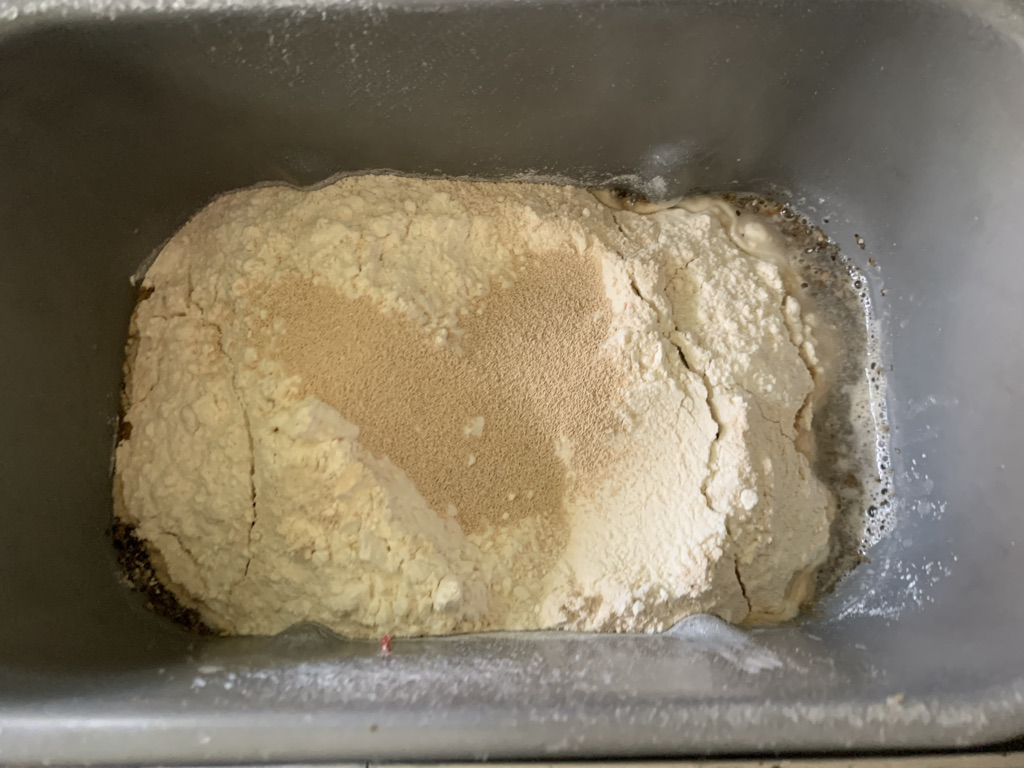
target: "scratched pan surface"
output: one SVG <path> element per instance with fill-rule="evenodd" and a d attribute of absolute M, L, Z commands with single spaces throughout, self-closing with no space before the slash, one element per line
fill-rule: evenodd
<path fill-rule="evenodd" d="M 140 763 L 673 755 L 955 747 L 1008 739 L 1024 731 L 1024 252 L 1020 239 L 1024 192 L 1024 64 L 1019 3 L 846 0 L 596 2 L 592 1 L 217 4 L 142 0 L 120 8 L 81 0 L 47 5 L 0 0 L 0 642 L 0 762 Z M 889 363 L 897 528 L 816 612 L 789 626 L 743 632 L 700 616 L 659 637 L 505 636 L 398 642 L 386 664 L 371 645 L 345 643 L 305 628 L 273 640 L 199 639 L 150 614 L 119 582 L 106 532 L 111 516 L 110 462 L 124 334 L 134 295 L 127 279 L 155 247 L 216 193 L 270 179 L 309 184 L 337 172 L 372 168 L 493 178 L 527 171 L 596 183 L 622 174 L 666 181 L 668 194 L 700 189 L 786 190 L 857 259 L 882 265 L 872 282 Z"/>

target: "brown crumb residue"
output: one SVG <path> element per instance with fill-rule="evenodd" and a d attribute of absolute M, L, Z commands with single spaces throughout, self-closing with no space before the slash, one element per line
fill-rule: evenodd
<path fill-rule="evenodd" d="M 188 631 L 200 635 L 213 635 L 218 634 L 204 623 L 196 610 L 183 606 L 169 589 L 163 585 L 157 577 L 147 546 L 138 536 L 133 525 L 120 521 L 115 521 L 111 529 L 111 538 L 113 542 L 117 559 L 125 578 L 134 589 L 146 595 L 148 608 L 158 615 L 171 619 Z"/>

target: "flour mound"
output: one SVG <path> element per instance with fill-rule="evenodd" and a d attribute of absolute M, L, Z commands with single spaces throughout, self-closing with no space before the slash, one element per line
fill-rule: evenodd
<path fill-rule="evenodd" d="M 116 454 L 115 512 L 146 541 L 161 580 L 212 627 L 229 633 L 274 634 L 300 621 L 315 621 L 349 637 L 549 628 L 607 631 L 661 631 L 692 612 L 711 612 L 736 623 L 790 619 L 811 596 L 814 573 L 828 553 L 832 498 L 811 471 L 811 418 L 825 376 L 815 348 L 814 318 L 788 273 L 783 246 L 767 228 L 739 220 L 726 205 L 705 198 L 648 214 L 610 210 L 580 188 L 428 180 L 362 175 L 311 192 L 276 186 L 225 194 L 201 212 L 168 243 L 146 275 L 130 328 L 126 366 L 124 435 Z"/>

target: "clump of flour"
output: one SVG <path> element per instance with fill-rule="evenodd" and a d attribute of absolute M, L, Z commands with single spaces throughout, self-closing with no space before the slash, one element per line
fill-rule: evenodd
<path fill-rule="evenodd" d="M 148 272 L 130 330 L 125 396 L 130 435 L 117 447 L 116 511 L 149 545 L 157 571 L 182 601 L 223 632 L 270 634 L 307 619 L 356 637 L 558 627 L 588 630 L 657 631 L 694 612 L 711 612 L 733 622 L 789 619 L 809 597 L 816 570 L 828 554 L 832 500 L 810 469 L 810 423 L 823 372 L 815 354 L 814 319 L 788 281 L 779 245 L 767 229 L 738 225 L 730 208 L 705 199 L 649 214 L 610 210 L 581 189 L 540 185 L 469 183 L 364 175 L 320 189 L 262 188 L 224 195 L 199 214 L 168 243 Z"/>

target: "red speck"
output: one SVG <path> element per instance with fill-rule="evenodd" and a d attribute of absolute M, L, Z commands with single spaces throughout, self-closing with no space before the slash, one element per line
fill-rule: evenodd
<path fill-rule="evenodd" d="M 392 652 L 392 634 L 387 632 L 380 641 L 380 654 L 384 659 L 390 656 Z"/>

